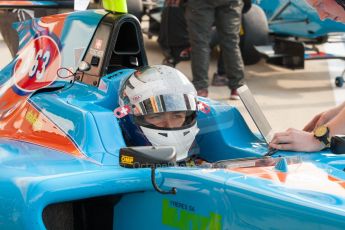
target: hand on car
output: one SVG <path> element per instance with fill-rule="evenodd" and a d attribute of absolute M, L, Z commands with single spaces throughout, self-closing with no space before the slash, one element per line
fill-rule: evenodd
<path fill-rule="evenodd" d="M 272 148 L 283 150 L 299 151 L 308 152 L 320 151 L 324 148 L 324 144 L 315 138 L 313 133 L 299 130 L 290 128 L 290 129 L 286 130 L 288 131 L 276 133 L 273 138 L 269 145 Z"/>
<path fill-rule="evenodd" d="M 333 119 L 339 114 L 341 113 L 341 111 L 345 109 L 345 102 L 341 104 L 328 110 L 318 114 L 303 128 L 304 131 L 311 132 L 316 128 L 322 125 L 324 125 Z"/>
<path fill-rule="evenodd" d="M 303 131 L 310 132 L 311 132 L 316 128 L 320 126 L 325 124 L 334 118 L 339 112 L 337 108 L 334 108 L 327 111 L 325 111 L 315 116 L 303 129 Z"/>

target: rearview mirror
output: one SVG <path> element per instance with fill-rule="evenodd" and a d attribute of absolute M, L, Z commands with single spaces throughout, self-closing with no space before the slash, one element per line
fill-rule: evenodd
<path fill-rule="evenodd" d="M 174 166 L 176 163 L 176 152 L 174 147 L 164 146 L 157 147 L 149 146 L 143 146 L 141 147 L 129 147 L 120 149 L 119 162 L 120 166 L 128 168 L 151 168 L 151 181 L 153 186 L 156 191 L 162 194 L 176 194 L 177 191 L 175 187 L 174 187 L 169 190 L 162 190 L 157 184 L 155 178 L 155 171 L 157 167 L 165 167 Z"/>
<path fill-rule="evenodd" d="M 164 146 L 157 147 L 149 146 L 142 146 L 138 147 L 129 147 L 120 149 L 120 154 L 119 158 L 120 166 L 128 168 L 150 168 L 163 167 L 174 166 L 176 162 L 176 152 L 174 147 Z"/>

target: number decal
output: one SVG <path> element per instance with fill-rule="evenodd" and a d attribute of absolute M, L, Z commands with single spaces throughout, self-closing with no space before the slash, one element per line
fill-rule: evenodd
<path fill-rule="evenodd" d="M 60 51 L 57 44 L 51 37 L 47 36 L 41 36 L 31 41 L 23 50 L 19 55 L 19 56 L 14 69 L 14 75 L 15 83 L 18 89 L 25 92 L 32 92 L 38 89 L 43 88 L 51 84 L 55 81 L 57 71 L 60 67 L 61 63 L 61 58 Z"/>
<path fill-rule="evenodd" d="M 40 60 L 42 56 L 42 52 L 43 52 L 41 48 L 37 53 L 35 59 L 34 58 L 34 63 L 29 72 L 29 77 L 34 77 L 32 76 L 36 75 L 37 70 L 39 63 L 39 58 Z"/>
<path fill-rule="evenodd" d="M 30 49 L 28 49 L 26 57 L 32 57 L 30 58 L 22 59 L 23 63 L 20 69 L 19 70 L 21 75 L 27 74 L 26 73 L 30 67 L 31 63 L 31 59 L 32 61 L 34 54 L 35 56 L 35 48 L 33 47 Z"/>
<path fill-rule="evenodd" d="M 35 77 L 39 80 L 41 80 L 42 79 L 46 68 L 49 62 L 50 56 L 50 51 L 46 51 L 44 54 L 42 60 L 43 58 L 43 63 L 41 73 L 40 71 L 38 76 Z"/>
<path fill-rule="evenodd" d="M 43 78 L 45 71 L 46 68 L 49 62 L 50 56 L 50 51 L 48 50 L 43 53 L 43 49 L 40 49 L 37 53 L 35 58 L 34 63 L 29 72 L 29 77 L 37 76 L 36 77 L 36 79 L 39 80 L 43 79 Z M 42 61 L 41 70 L 38 69 L 39 65 Z"/>

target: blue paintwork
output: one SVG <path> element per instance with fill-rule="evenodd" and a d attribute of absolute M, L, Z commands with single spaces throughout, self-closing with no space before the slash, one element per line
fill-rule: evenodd
<path fill-rule="evenodd" d="M 52 37 L 59 46 L 62 59 L 62 66 L 76 70 L 81 59 L 84 55 L 85 51 L 89 44 L 96 29 L 98 24 L 107 12 L 102 10 L 84 11 L 69 13 L 65 20 L 63 29 L 60 37 L 56 36 L 53 32 L 48 35 Z M 31 20 L 17 23 L 13 26 L 18 32 L 20 44 L 19 45 L 19 52 L 32 38 L 47 34 L 46 28 L 39 25 L 40 19 Z M 18 56 L 16 56 L 8 65 L 1 70 L 0 75 L 0 85 L 7 81 L 13 74 L 14 67 L 17 61 Z M 76 56 L 76 50 L 80 50 L 80 55 Z M 79 56 L 79 60 L 75 58 Z"/>
<path fill-rule="evenodd" d="M 18 140 L 12 140 L 0 137 L 0 229 L 44 229 L 42 214 L 44 208 L 51 204 L 112 195 L 118 195 L 119 201 L 114 207 L 114 229 L 158 229 L 301 229 L 342 229 L 345 224 L 345 190 L 343 186 L 345 179 L 345 156 L 333 154 L 327 151 L 312 153 L 278 152 L 271 158 L 264 159 L 275 163 L 263 168 L 253 158 L 261 158 L 267 151 L 267 146 L 259 135 L 253 134 L 236 108 L 229 105 L 203 98 L 199 98 L 211 107 L 210 114 L 198 114 L 198 125 L 201 130 L 196 139 L 200 156 L 210 162 L 250 157 L 246 160 L 230 163 L 236 166 L 231 169 L 199 167 L 190 168 L 182 167 L 172 167 L 157 170 L 157 182 L 164 189 L 176 187 L 177 195 L 162 195 L 153 190 L 150 178 L 150 169 L 126 169 L 119 166 L 119 149 L 126 146 L 117 120 L 113 114 L 114 109 L 118 106 L 118 90 L 121 82 L 135 70 L 123 69 L 103 77 L 101 81 L 102 89 L 78 82 L 55 91 L 38 93 L 31 96 L 29 102 L 65 133 L 85 156 L 85 158 L 76 157 L 67 153 Z M 91 35 L 86 34 L 94 31 L 103 13 L 93 11 L 89 12 L 72 13 L 68 16 L 61 42 L 64 66 L 75 67 L 74 60 L 67 56 L 74 36 L 78 30 L 80 43 L 85 46 L 91 41 Z M 1 79 L 12 75 L 13 62 L 0 72 Z M 239 164 L 248 164 L 253 167 L 241 168 Z M 259 173 L 249 174 L 250 170 L 258 170 Z"/>
<path fill-rule="evenodd" d="M 145 169 L 130 170 L 118 166 L 118 150 L 125 145 L 120 130 L 112 111 L 117 105 L 117 90 L 122 78 L 126 78 L 133 70 L 123 70 L 106 76 L 102 79 L 108 86 L 107 92 L 77 82 L 66 91 L 37 94 L 29 100 L 69 134 L 87 155 L 90 159 L 79 159 L 66 154 L 41 147 L 16 141 L 0 140 L 1 183 L 4 189 L 0 190 L 1 216 L 0 223 L 9 228 L 44 228 L 40 216 L 43 209 L 48 204 L 96 196 L 127 193 L 115 207 L 115 228 L 120 229 L 137 229 L 139 222 L 142 229 L 173 229 L 162 223 L 162 217 L 166 211 L 162 206 L 169 204 L 168 208 L 173 209 L 172 202 L 182 204 L 194 211 L 186 212 L 197 214 L 196 223 L 201 229 L 199 219 L 216 214 L 222 217 L 219 227 L 223 229 L 273 228 L 286 229 L 298 228 L 307 222 L 306 229 L 324 228 L 331 229 L 341 229 L 345 222 L 345 189 L 342 196 L 291 188 L 269 180 L 253 178 L 227 170 L 174 168 L 158 170 L 158 180 L 164 188 L 176 187 L 178 191 L 177 195 L 161 195 L 154 191 L 151 186 L 149 170 Z M 252 156 L 262 156 L 267 150 L 264 142 L 250 131 L 235 107 L 204 99 L 211 107 L 211 114 L 200 115 L 198 121 L 201 132 L 198 138 L 201 155 L 211 161 Z M 312 154 L 280 152 L 276 155 L 299 156 L 301 161 L 312 162 L 319 168 L 326 171 L 332 170 L 332 175 L 345 181 L 345 173 L 335 168 L 344 168 L 345 157 L 335 155 L 325 152 Z M 176 224 L 177 229 L 191 229 L 194 222 L 180 220 Z M 147 191 L 138 193 L 128 194 L 136 191 Z M 289 225 L 279 225 L 282 221 Z M 175 208 L 180 212 L 185 209 Z M 73 127 L 66 126 L 73 123 Z"/>
<path fill-rule="evenodd" d="M 163 173 L 167 185 L 177 187 L 178 191 L 177 195 L 159 195 L 152 191 L 141 194 L 131 194 L 124 197 L 116 207 L 116 227 L 123 229 L 135 229 L 140 222 L 140 229 L 201 229 L 199 216 L 210 217 L 214 212 L 222 216 L 222 225 L 218 228 L 214 227 L 209 229 L 300 229 L 302 225 L 304 229 L 342 229 L 345 223 L 344 218 L 345 199 L 338 197 L 321 193 L 288 188 L 282 185 L 265 180 L 258 180 L 238 174 L 231 173 L 221 170 L 214 171 L 210 170 L 187 170 L 178 169 Z M 179 214 L 190 221 L 183 222 L 182 217 L 175 222 L 175 228 L 170 228 L 162 224 L 165 199 L 173 207 L 172 202 L 179 202 L 188 208 L 177 208 Z M 198 213 L 199 217 L 192 217 L 182 214 L 182 210 L 189 214 Z M 155 212 L 151 210 L 163 210 L 160 212 Z M 188 211 L 191 206 L 193 211 Z"/>
<path fill-rule="evenodd" d="M 276 11 L 287 2 L 291 2 L 291 5 L 286 8 L 284 12 L 279 16 L 279 22 L 274 22 L 269 24 L 269 28 L 272 32 L 276 34 L 294 36 L 308 38 L 314 38 L 324 36 L 332 32 L 345 32 L 345 25 L 339 22 L 337 22 L 327 19 L 323 21 L 319 19 L 317 12 L 304 0 L 253 0 L 252 2 L 259 5 L 264 11 L 269 20 Z M 304 22 L 290 22 L 296 20 L 304 20 Z"/>
<path fill-rule="evenodd" d="M 0 8 L 9 8 L 28 7 L 37 7 L 41 8 L 45 7 L 47 8 L 51 8 L 55 7 L 55 8 L 59 7 L 66 8 L 72 8 L 74 4 L 74 1 L 72 0 L 22 0 L 19 4 L 18 1 L 14 1 L 0 0 Z"/>
<path fill-rule="evenodd" d="M 288 164 L 285 158 L 282 158 L 275 166 L 275 170 L 286 173 L 288 172 Z"/>

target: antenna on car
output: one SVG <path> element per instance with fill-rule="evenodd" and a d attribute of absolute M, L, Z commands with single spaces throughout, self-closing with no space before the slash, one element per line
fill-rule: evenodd
<path fill-rule="evenodd" d="M 103 6 L 105 10 L 117 13 L 128 13 L 127 7 L 127 3 L 126 0 L 103 0 Z"/>

